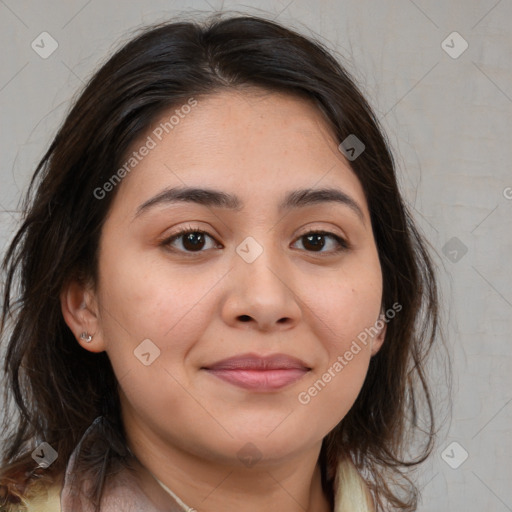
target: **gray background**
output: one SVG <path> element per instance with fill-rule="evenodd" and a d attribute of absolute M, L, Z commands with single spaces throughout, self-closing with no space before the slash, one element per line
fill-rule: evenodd
<path fill-rule="evenodd" d="M 446 422 L 436 453 L 417 476 L 424 495 L 419 511 L 512 511 L 511 461 L 512 427 L 511 344 L 512 322 L 512 274 L 509 261 L 512 248 L 512 145 L 509 138 L 512 131 L 512 37 L 510 33 L 512 6 L 511 0 L 427 1 L 294 0 L 250 2 L 246 4 L 208 0 L 171 2 L 167 1 L 61 0 L 0 0 L 0 34 L 2 61 L 0 73 L 1 134 L 0 203 L 0 255 L 19 217 L 20 199 L 29 178 L 82 84 L 119 44 L 128 38 L 127 32 L 143 24 L 163 20 L 177 13 L 189 15 L 223 9 L 266 15 L 308 34 L 321 38 L 337 55 L 342 56 L 369 98 L 390 137 L 399 169 L 401 188 L 423 232 L 433 246 L 443 295 L 446 335 L 453 359 L 453 410 L 451 422 Z M 30 46 L 46 30 L 58 43 L 58 49 L 44 60 Z M 453 59 L 463 49 L 464 39 L 469 48 Z"/>

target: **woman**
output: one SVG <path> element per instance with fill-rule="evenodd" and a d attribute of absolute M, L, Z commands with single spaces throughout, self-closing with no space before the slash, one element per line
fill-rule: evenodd
<path fill-rule="evenodd" d="M 416 510 L 417 491 L 404 470 L 424 460 L 431 453 L 434 431 L 431 402 L 423 367 L 438 330 L 438 302 L 435 276 L 427 250 L 400 196 L 392 156 L 373 112 L 347 73 L 321 45 L 268 20 L 248 17 L 214 18 L 203 24 L 168 23 L 148 28 L 123 47 L 95 74 L 70 112 L 35 173 L 27 199 L 25 220 L 6 253 L 2 337 L 7 344 L 5 366 L 10 393 L 21 415 L 9 422 L 0 481 L 5 510 L 60 510 L 64 512 L 127 510 L 224 510 L 349 511 Z M 403 456 L 416 432 L 426 432 L 425 446 L 414 461 Z M 418 386 L 426 400 L 428 428 L 416 421 Z"/>

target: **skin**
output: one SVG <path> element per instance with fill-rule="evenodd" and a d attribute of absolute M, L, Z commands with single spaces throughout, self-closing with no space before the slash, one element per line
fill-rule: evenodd
<path fill-rule="evenodd" d="M 297 396 L 318 381 L 364 329 L 374 325 L 381 312 L 382 274 L 363 189 L 319 110 L 306 100 L 280 93 L 246 90 L 223 92 L 199 98 L 197 106 L 122 180 L 104 226 L 99 251 L 99 278 L 94 287 L 72 282 L 61 294 L 63 316 L 85 350 L 108 353 L 121 388 L 122 413 L 130 448 L 142 464 L 141 479 L 150 471 L 189 505 L 201 511 L 329 511 L 321 486 L 318 458 L 322 440 L 346 415 L 362 387 L 371 356 L 379 350 L 385 338 L 385 327 L 305 406 Z M 249 352 L 260 354 L 285 353 L 302 359 L 311 369 L 303 378 L 277 391 L 263 393 L 242 389 L 208 374 L 202 367 L 228 357 Z M 190 203 L 158 204 L 136 217 L 137 208 L 165 188 L 187 185 L 212 188 L 238 195 L 244 206 L 239 212 Z M 356 201 L 363 213 L 363 222 L 348 206 L 332 203 L 315 204 L 279 215 L 277 205 L 288 190 L 329 186 L 343 191 Z M 186 225 L 209 232 L 198 253 L 181 236 L 165 248 L 161 242 Z M 330 231 L 348 241 L 351 248 L 338 253 L 336 240 L 327 235 L 320 253 L 301 235 L 310 230 Z M 264 250 L 251 264 L 243 260 L 234 249 L 250 235 Z M 149 339 L 161 350 L 158 358 L 145 367 L 133 352 L 144 339 Z M 250 467 L 242 463 L 237 453 L 250 441 L 262 459 Z M 145 141 L 160 119 L 133 145 L 134 151 Z M 84 330 L 94 335 L 89 344 L 78 337 Z"/>

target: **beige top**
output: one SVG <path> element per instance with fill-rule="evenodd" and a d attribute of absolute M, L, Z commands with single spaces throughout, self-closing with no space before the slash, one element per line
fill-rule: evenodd
<path fill-rule="evenodd" d="M 126 469 L 117 473 L 104 490 L 100 512 L 200 512 L 188 506 L 166 486 L 147 471 L 139 472 L 142 476 Z M 93 506 L 78 490 L 84 487 L 84 479 L 74 472 L 75 460 L 79 457 L 82 442 L 101 420 L 99 417 L 89 428 L 73 452 L 68 463 L 63 481 L 55 482 L 50 488 L 44 488 L 38 483 L 24 503 L 27 512 L 93 512 Z M 336 479 L 334 512 L 373 512 L 372 499 L 364 482 L 351 462 L 345 461 L 339 465 Z M 20 512 L 24 509 L 17 505 L 7 508 L 6 512 Z"/>
<path fill-rule="evenodd" d="M 163 509 L 159 507 L 148 508 L 139 508 L 140 506 L 141 496 L 131 496 L 130 487 L 123 487 L 121 498 L 109 498 L 109 505 L 104 505 L 101 510 L 110 510 L 118 512 L 139 512 L 143 510 L 146 512 L 159 512 L 166 510 L 180 512 L 185 511 L 196 512 L 194 509 L 179 505 L 176 501 L 168 503 L 170 508 Z M 42 492 L 32 499 L 24 502 L 27 512 L 64 512 L 61 506 L 61 499 L 62 483 L 56 483 L 47 490 Z M 345 500 L 340 501 L 338 491 L 335 501 L 334 512 L 370 512 L 374 510 L 369 504 L 366 506 L 356 503 L 357 499 L 353 495 L 350 499 L 352 504 Z M 148 500 L 146 495 L 141 500 L 148 506 Z M 17 512 L 20 510 L 17 505 L 11 512 Z M 346 501 L 346 506 L 341 504 L 341 501 Z M 78 509 L 74 512 L 81 512 Z"/>

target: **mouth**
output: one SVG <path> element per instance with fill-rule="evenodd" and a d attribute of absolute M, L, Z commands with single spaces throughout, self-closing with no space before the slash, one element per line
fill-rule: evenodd
<path fill-rule="evenodd" d="M 275 391 L 285 387 L 299 380 L 311 370 L 302 360 L 283 354 L 276 354 L 269 356 L 261 356 L 254 354 L 244 354 L 216 362 L 212 365 L 200 368 L 213 376 L 231 384 L 249 390 L 263 392 Z"/>

